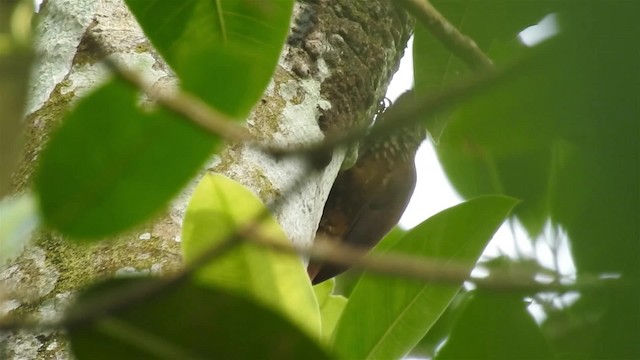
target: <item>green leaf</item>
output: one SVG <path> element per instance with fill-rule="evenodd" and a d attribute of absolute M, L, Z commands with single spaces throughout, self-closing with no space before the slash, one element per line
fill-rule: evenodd
<path fill-rule="evenodd" d="M 640 353 L 640 344 L 636 341 L 640 328 L 640 312 L 637 307 L 640 302 L 640 289 L 637 285 L 626 288 L 615 286 L 610 288 L 604 287 L 599 292 L 590 292 L 587 296 L 583 295 L 574 303 L 567 307 L 553 308 L 546 312 L 547 317 L 542 325 L 542 329 L 560 359 L 596 359 L 600 358 L 619 359 L 636 359 Z"/>
<path fill-rule="evenodd" d="M 519 32 L 534 24 L 551 11 L 546 1 L 495 0 L 478 1 L 472 0 L 461 0 L 455 1 L 441 0 L 432 2 L 448 21 L 464 34 L 469 37 L 494 61 L 500 63 L 493 48 L 496 44 L 503 42 L 510 42 L 516 39 Z M 469 76 L 471 72 L 462 61 L 445 48 L 443 44 L 434 37 L 422 26 L 418 24 L 415 29 L 414 48 L 414 78 L 415 90 L 418 95 L 440 90 L 450 84 Z M 431 136 L 437 142 L 447 124 L 450 114 L 446 113 L 425 120 Z"/>
<path fill-rule="evenodd" d="M 537 235 L 549 217 L 567 229 L 572 240 L 572 249 L 578 268 L 595 272 L 624 268 L 637 274 L 637 259 L 640 252 L 640 228 L 635 225 L 640 211 L 640 173 L 636 154 L 640 153 L 640 115 L 634 95 L 640 91 L 640 75 L 635 66 L 640 59 L 637 51 L 623 58 L 617 55 L 626 52 L 626 37 L 619 34 L 640 34 L 640 26 L 628 15 L 640 10 L 635 2 L 617 2 L 610 7 L 595 1 L 583 7 L 566 3 L 566 9 L 558 8 L 561 34 L 531 52 L 538 55 L 528 69 L 504 84 L 478 97 L 458 110 L 442 137 L 438 152 L 444 168 L 457 190 L 466 197 L 498 192 L 525 200 L 516 213 L 532 235 Z M 618 249 L 615 256 L 601 256 L 612 249 Z"/>
<path fill-rule="evenodd" d="M 538 326 L 526 309 L 526 301 L 519 295 L 480 293 L 476 292 L 472 298 L 466 305 L 443 347 L 437 354 L 436 359 L 440 360 L 449 359 L 550 359 L 554 357 Z"/>
<path fill-rule="evenodd" d="M 79 102 L 77 106 L 64 120 L 60 128 L 53 135 L 42 155 L 35 182 L 40 207 L 46 224 L 71 237 L 84 239 L 104 237 L 124 230 L 149 218 L 162 209 L 196 172 L 213 151 L 218 139 L 177 116 L 162 110 L 144 113 L 136 104 L 138 100 L 135 90 L 114 79 Z"/>
<path fill-rule="evenodd" d="M 282 316 L 241 296 L 234 295 L 214 287 L 188 283 L 170 287 L 143 301 L 133 300 L 115 313 L 106 314 L 89 323 L 82 322 L 68 329 L 72 352 L 77 359 L 263 359 L 326 359 L 330 358 L 319 345 Z M 99 284 L 81 294 L 78 303 L 70 309 L 69 315 L 73 316 L 80 310 L 98 303 L 117 299 L 125 293 L 144 290 L 158 285 L 160 280 L 146 279 L 118 279 Z"/>
<path fill-rule="evenodd" d="M 33 58 L 33 54 L 29 46 L 25 44 L 19 44 L 16 34 L 4 33 L 8 30 L 19 31 L 24 27 L 28 28 L 28 19 L 17 20 L 10 15 L 16 18 L 18 13 L 25 14 L 33 13 L 32 9 L 26 8 L 27 2 L 7 2 L 0 5 L 0 21 L 8 25 L 0 28 L 0 76 L 2 80 L 0 84 L 0 108 L 2 112 L 0 119 L 0 198 L 12 191 L 12 175 L 16 168 L 21 156 L 21 148 L 23 139 L 24 115 L 30 72 Z"/>
<path fill-rule="evenodd" d="M 453 83 L 455 79 L 459 79 L 470 73 L 463 63 L 448 51 L 422 26 L 418 25 L 415 29 L 414 38 L 413 65 L 414 63 L 414 90 L 416 94 L 421 94 L 434 93 L 441 90 L 448 84 Z M 450 116 L 449 112 L 447 111 L 424 120 L 431 136 L 437 144 Z"/>
<path fill-rule="evenodd" d="M 346 359 L 377 359 L 400 358 L 411 350 L 425 334 L 446 308 L 458 291 L 461 284 L 454 284 L 450 286 L 436 285 L 388 277 L 383 277 L 365 274 L 353 291 L 335 332 L 334 345 L 336 352 Z M 487 196 L 475 199 L 443 211 L 435 215 L 413 229 L 392 247 L 387 251 L 468 263 L 468 268 L 470 272 L 487 243 L 518 201 L 502 196 Z"/>
<path fill-rule="evenodd" d="M 180 77 L 182 86 L 187 90 L 196 94 L 219 110 L 238 118 L 244 118 L 263 93 L 273 73 L 288 31 L 294 0 L 253 1 L 241 0 L 191 0 L 181 1 L 178 7 L 172 2 L 157 0 L 126 0 L 127 4 L 154 45 Z"/>
<path fill-rule="evenodd" d="M 320 337 L 320 315 L 311 284 L 301 260 L 297 255 L 274 251 L 249 243 L 245 243 L 230 251 L 224 256 L 207 265 L 198 271 L 197 278 L 201 282 L 231 289 L 256 299 L 288 316 L 310 334 Z M 243 227 L 258 221 L 255 225 L 255 230 L 263 236 L 289 244 L 287 237 L 276 221 L 270 216 L 265 216 L 266 209 L 259 199 L 245 187 L 219 174 L 209 174 L 203 177 L 195 191 L 188 207 L 184 221 L 182 237 L 184 254 L 186 262 L 191 262 L 204 252 L 227 238 Z"/>
<path fill-rule="evenodd" d="M 516 210 L 532 235 L 536 234 L 547 219 L 568 235 L 574 262 L 579 274 L 619 274 L 624 282 L 635 284 L 640 276 L 640 227 L 638 223 L 640 210 L 640 109 L 637 96 L 640 92 L 639 52 L 628 47 L 640 34 L 640 25 L 635 14 L 640 13 L 640 1 L 584 2 L 555 2 L 553 11 L 557 14 L 560 34 L 531 50 L 537 57 L 519 75 L 470 102 L 457 112 L 441 138 L 438 152 L 444 168 L 458 191 L 466 197 L 496 191 L 523 199 L 523 205 Z M 640 358 L 640 346 L 636 338 L 627 334 L 640 333 L 639 294 L 625 294 L 621 289 L 604 289 L 606 293 L 582 292 L 583 299 L 566 310 L 572 315 L 557 318 L 572 320 L 549 328 L 549 339 L 576 358 Z"/>
<path fill-rule="evenodd" d="M 470 293 L 467 289 L 462 288 L 451 301 L 449 305 L 432 326 L 426 334 L 412 350 L 408 356 L 410 357 L 434 359 L 436 352 L 448 337 L 451 332 L 456 321 L 462 309 L 466 304 L 470 298 Z"/>
<path fill-rule="evenodd" d="M 516 209 L 515 214 L 533 237 L 539 235 L 548 219 L 556 167 L 553 161 L 567 151 L 571 151 L 570 145 L 560 137 L 554 138 L 557 125 L 552 113 L 559 105 L 549 96 L 554 90 L 547 91 L 542 88 L 557 85 L 546 84 L 549 74 L 545 74 L 544 65 L 537 62 L 525 75 L 513 80 L 507 85 L 480 95 L 454 112 L 450 118 L 447 130 L 442 136 L 437 152 L 450 181 L 462 195 L 468 198 L 488 193 L 499 193 L 523 199 L 523 204 Z M 524 50 L 514 39 L 511 43 L 494 42 L 494 53 L 498 53 L 498 63 L 502 63 L 523 53 L 529 55 L 533 52 Z M 549 106 L 536 106 L 539 100 L 546 102 L 551 99 Z M 549 56 L 554 52 L 546 50 Z M 557 80 L 564 78 L 561 73 Z M 545 57 L 545 64 L 550 58 Z M 568 106 L 564 111 L 571 111 Z"/>
<path fill-rule="evenodd" d="M 339 295 L 333 295 L 335 287 L 335 279 L 331 279 L 318 284 L 313 287 L 320 311 L 322 330 L 322 339 L 328 343 L 330 340 L 336 325 L 347 303 L 347 299 L 343 296 Z"/>

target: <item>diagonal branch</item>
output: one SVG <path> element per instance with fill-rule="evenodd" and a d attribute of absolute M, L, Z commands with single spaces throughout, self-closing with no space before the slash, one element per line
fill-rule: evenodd
<path fill-rule="evenodd" d="M 531 54 L 501 68 L 488 71 L 483 71 L 464 81 L 454 84 L 435 93 L 417 94 L 413 98 L 401 104 L 397 103 L 390 108 L 385 115 L 386 121 L 370 128 L 362 126 L 349 131 L 312 144 L 294 145 L 286 147 L 272 147 L 267 150 L 277 156 L 300 154 L 310 155 L 321 154 L 337 147 L 358 141 L 365 137 L 385 137 L 391 132 L 396 131 L 401 128 L 417 124 L 439 113 L 473 97 L 481 93 L 497 86 L 526 70 L 528 65 L 535 61 L 544 50 L 534 50 Z"/>
<path fill-rule="evenodd" d="M 425 282 L 446 285 L 457 285 L 467 282 L 474 284 L 478 289 L 505 292 L 522 292 L 528 294 L 535 294 L 541 292 L 563 292 L 599 288 L 610 285 L 625 285 L 619 281 L 610 281 L 594 277 L 584 276 L 578 281 L 572 281 L 558 276 L 553 281 L 544 283 L 535 280 L 535 273 L 525 270 L 516 270 L 493 272 L 490 277 L 483 278 L 473 277 L 469 274 L 476 264 L 463 263 L 454 261 L 420 257 L 396 253 L 375 254 L 363 249 L 338 242 L 315 242 L 312 247 L 301 247 L 281 242 L 254 231 L 248 227 L 243 235 L 249 241 L 277 251 L 295 253 L 308 256 L 312 259 L 337 265 L 347 266 L 362 271 L 368 271 L 383 275 L 393 276 Z"/>
<path fill-rule="evenodd" d="M 262 223 L 271 212 L 280 207 L 286 202 L 287 195 L 297 191 L 303 184 L 306 177 L 314 168 L 310 168 L 306 173 L 301 175 L 284 191 L 283 196 L 276 198 L 254 217 L 250 223 L 231 234 L 218 243 L 213 244 L 203 251 L 200 255 L 178 272 L 159 281 L 142 285 L 135 284 L 118 288 L 97 299 L 75 307 L 73 311 L 60 320 L 43 322 L 26 319 L 15 320 L 8 317 L 0 318 L 0 335 L 3 331 L 24 330 L 30 330 L 37 329 L 41 330 L 69 328 L 83 325 L 134 306 L 144 300 L 166 292 L 187 281 L 201 268 L 223 256 L 228 252 L 245 241 L 244 234 L 257 233 L 257 226 Z"/>
<path fill-rule="evenodd" d="M 145 92 L 154 100 L 169 110 L 181 115 L 186 119 L 210 133 L 221 136 L 226 140 L 231 142 L 244 143 L 262 150 L 275 156 L 296 155 L 307 155 L 313 158 L 331 151 L 336 147 L 356 142 L 367 136 L 378 137 L 386 136 L 390 132 L 406 126 L 416 124 L 426 117 L 432 116 L 500 83 L 511 76 L 530 62 L 531 58 L 522 59 L 500 69 L 496 69 L 492 66 L 466 81 L 455 84 L 437 93 L 422 95 L 417 95 L 413 101 L 408 101 L 400 107 L 394 105 L 386 115 L 387 121 L 383 124 L 370 128 L 362 126 L 342 134 L 330 137 L 315 143 L 299 145 L 289 145 L 285 147 L 271 145 L 257 139 L 231 118 L 217 111 L 195 96 L 181 90 L 159 92 L 154 90 L 132 71 L 124 68 L 106 56 L 105 61 L 121 78 Z M 100 45 L 96 44 L 99 52 Z"/>
<path fill-rule="evenodd" d="M 484 71 L 493 69 L 494 65 L 490 58 L 478 47 L 474 40 L 465 35 L 452 24 L 427 0 L 395 0 L 399 3 L 411 14 L 418 20 L 450 51 L 456 56 L 460 58 L 469 68 L 475 71 Z"/>
<path fill-rule="evenodd" d="M 142 78 L 132 71 L 119 64 L 109 57 L 105 57 L 103 60 L 107 66 L 111 68 L 119 77 L 128 83 L 147 94 L 150 98 L 169 110 L 174 112 L 208 132 L 215 135 L 223 137 L 226 140 L 236 142 L 248 142 L 253 140 L 252 136 L 232 118 L 217 111 L 197 97 L 188 93 L 178 89 L 172 90 L 155 90 L 151 85 L 146 83 Z"/>

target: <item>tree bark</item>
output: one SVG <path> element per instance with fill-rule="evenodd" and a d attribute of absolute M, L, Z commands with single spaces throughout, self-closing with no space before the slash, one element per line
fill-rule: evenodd
<path fill-rule="evenodd" d="M 247 120 L 251 132 L 282 145 L 309 142 L 370 120 L 398 65 L 411 30 L 411 23 L 403 11 L 396 10 L 389 1 L 316 0 L 296 3 L 291 33 L 271 83 Z M 63 112 L 79 98 L 106 79 L 107 70 L 82 42 L 90 35 L 98 37 L 110 54 L 158 86 L 173 86 L 176 82 L 169 68 L 155 51 L 123 4 L 121 0 L 84 1 L 76 0 L 48 0 L 41 10 L 36 48 L 39 59 L 34 70 L 27 107 L 25 142 L 20 165 L 13 177 L 14 194 L 28 191 L 38 157 L 51 132 L 59 123 Z M 174 202 L 164 215 L 108 242 L 82 247 L 69 243 L 59 234 L 45 230 L 38 231 L 18 259 L 0 270 L 0 277 L 7 295 L 0 296 L 0 316 L 7 314 L 44 320 L 57 319 L 77 289 L 98 279 L 132 273 L 165 274 L 179 269 L 181 262 L 179 238 L 182 218 L 196 178 Z M 334 151 L 328 166 L 309 175 L 307 160 L 297 157 L 278 159 L 239 144 L 231 144 L 203 170 L 221 172 L 247 186 L 266 203 L 281 196 L 296 178 L 305 179 L 274 214 L 291 239 L 298 244 L 311 244 L 332 183 L 344 158 L 345 149 Z M 56 331 L 36 333 L 22 331 L 0 336 L 0 356 L 9 359 L 69 358 L 64 334 Z"/>

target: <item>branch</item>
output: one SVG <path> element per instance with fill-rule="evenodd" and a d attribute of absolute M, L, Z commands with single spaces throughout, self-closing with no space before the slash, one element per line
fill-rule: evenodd
<path fill-rule="evenodd" d="M 469 275 L 475 264 L 405 255 L 396 253 L 369 254 L 367 250 L 334 242 L 315 242 L 313 246 L 308 248 L 301 247 L 266 236 L 259 231 L 257 226 L 269 212 L 265 209 L 247 226 L 221 242 L 212 246 L 179 273 L 162 281 L 141 286 L 137 283 L 131 286 L 120 288 L 92 302 L 75 309 L 72 314 L 57 322 L 40 322 L 25 320 L 16 320 L 0 319 L 0 331 L 39 329 L 55 329 L 79 326 L 130 307 L 145 299 L 159 294 L 187 280 L 199 269 L 208 263 L 220 257 L 233 248 L 245 241 L 279 252 L 305 255 L 315 260 L 339 265 L 348 266 L 358 270 L 432 283 L 457 286 L 465 282 L 470 282 L 481 290 L 533 294 L 543 292 L 563 292 L 603 288 L 607 286 L 629 286 L 628 282 L 624 282 L 616 279 L 608 280 L 583 275 L 579 280 L 568 283 L 559 276 L 554 281 L 546 283 L 535 281 L 535 273 L 528 271 L 493 272 L 489 278 L 475 278 Z"/>
<path fill-rule="evenodd" d="M 449 87 L 437 93 L 417 96 L 414 101 L 409 101 L 401 107 L 394 105 L 386 115 L 387 121 L 372 128 L 362 126 L 342 134 L 312 144 L 290 145 L 283 147 L 270 145 L 256 139 L 244 128 L 231 118 L 218 112 L 197 97 L 178 89 L 171 91 L 156 91 L 133 72 L 121 66 L 108 57 L 104 57 L 105 63 L 124 80 L 143 91 L 151 98 L 169 110 L 183 116 L 186 120 L 191 122 L 208 132 L 220 136 L 231 142 L 244 143 L 276 156 L 295 155 L 305 155 L 315 158 L 323 155 L 339 146 L 349 144 L 360 140 L 366 136 L 385 136 L 390 131 L 422 122 L 424 118 L 429 117 L 496 85 L 514 73 L 516 69 L 520 69 L 522 64 L 527 62 L 522 60 L 499 70 L 495 70 L 492 66 L 469 80 Z M 102 51 L 101 46 L 95 41 L 97 51 Z"/>
<path fill-rule="evenodd" d="M 244 241 L 244 234 L 257 233 L 257 227 L 274 211 L 286 202 L 287 195 L 298 191 L 313 168 L 310 168 L 307 172 L 302 174 L 284 191 L 282 196 L 274 199 L 248 224 L 218 243 L 212 245 L 186 266 L 179 272 L 160 281 L 142 285 L 138 283 L 118 288 L 95 300 L 76 306 L 70 314 L 58 321 L 50 321 L 46 322 L 21 319 L 16 320 L 7 318 L 0 318 L 0 331 L 31 330 L 46 330 L 75 327 L 85 324 L 126 309 L 146 299 L 163 293 L 188 280 L 200 269 L 211 262 L 219 258 Z"/>
<path fill-rule="evenodd" d="M 325 242 L 316 241 L 312 247 L 305 248 L 281 242 L 254 231 L 244 233 L 244 237 L 249 241 L 276 251 L 305 255 L 315 260 L 354 268 L 363 271 L 445 285 L 457 285 L 467 282 L 474 284 L 478 289 L 505 292 L 522 292 L 530 294 L 553 291 L 558 292 L 574 291 L 601 287 L 613 283 L 596 277 L 581 276 L 581 280 L 567 283 L 568 279 L 564 279 L 559 276 L 553 281 L 546 283 L 535 281 L 534 277 L 536 274 L 529 271 L 492 272 L 491 277 L 481 278 L 476 278 L 469 275 L 475 264 L 473 264 L 393 253 L 375 254 L 357 247 L 347 245 L 343 243 L 329 241 Z"/>
<path fill-rule="evenodd" d="M 178 114 L 208 132 L 222 137 L 229 142 L 244 143 L 262 150 L 275 156 L 298 154 L 306 155 L 314 158 L 324 155 L 338 146 L 344 145 L 358 141 L 367 136 L 384 136 L 390 131 L 415 124 L 472 96 L 499 83 L 513 73 L 524 61 L 517 62 L 500 70 L 495 69 L 490 59 L 486 57 L 472 40 L 461 33 L 425 0 L 397 0 L 410 10 L 455 54 L 461 57 L 472 69 L 483 70 L 475 77 L 468 81 L 456 84 L 436 94 L 428 94 L 418 97 L 401 108 L 396 107 L 385 117 L 389 120 L 372 128 L 361 126 L 341 135 L 329 138 L 317 143 L 282 147 L 270 145 L 258 140 L 233 119 L 215 110 L 197 97 L 178 89 L 171 91 L 155 91 L 151 85 L 144 82 L 137 74 L 121 66 L 107 56 L 102 56 L 106 64 L 124 80 L 143 91 L 151 98 L 169 110 Z M 99 40 L 93 39 L 94 48 L 97 53 L 107 55 Z"/>
<path fill-rule="evenodd" d="M 169 89 L 159 90 L 153 89 L 152 85 L 147 83 L 138 75 L 122 66 L 111 58 L 105 57 L 104 62 L 109 67 L 121 78 L 142 91 L 155 101 L 167 109 L 174 112 L 208 132 L 217 136 L 221 136 L 226 140 L 232 142 L 247 142 L 252 141 L 253 137 L 241 126 L 234 119 L 216 111 L 199 98 L 179 89 L 167 90 Z"/>
<path fill-rule="evenodd" d="M 471 69 L 475 71 L 484 71 L 493 69 L 494 65 L 490 58 L 485 54 L 482 51 L 472 39 L 462 33 L 452 24 L 436 9 L 430 4 L 428 0 L 396 0 L 424 25 L 446 48 L 459 58 Z"/>
<path fill-rule="evenodd" d="M 231 142 L 244 143 L 249 146 L 253 146 L 275 156 L 282 156 L 296 154 L 306 155 L 313 158 L 323 155 L 337 147 L 358 141 L 367 136 L 383 136 L 396 129 L 422 122 L 424 118 L 431 116 L 473 96 L 478 93 L 494 86 L 510 76 L 524 61 L 517 62 L 500 70 L 491 69 L 483 72 L 470 80 L 453 85 L 435 94 L 428 94 L 416 97 L 414 101 L 408 101 L 403 107 L 393 106 L 385 117 L 389 120 L 372 128 L 364 126 L 359 127 L 340 135 L 332 137 L 316 143 L 299 145 L 291 145 L 283 147 L 270 145 L 256 139 L 244 128 L 231 118 L 218 112 L 197 97 L 178 89 L 171 91 L 158 91 L 153 89 L 151 85 L 144 82 L 137 74 L 121 66 L 116 62 L 108 57 L 104 57 L 105 63 L 124 80 L 146 93 L 151 98 L 169 110 L 178 114 L 211 134 L 221 136 L 226 140 Z M 97 51 L 102 51 L 100 45 L 96 44 Z"/>
<path fill-rule="evenodd" d="M 137 283 L 115 289 L 98 298 L 86 303 L 75 305 L 72 312 L 60 320 L 47 322 L 27 320 L 0 319 L 0 331 L 10 331 L 32 329 L 47 330 L 76 327 L 128 308 L 148 298 L 153 297 L 188 280 L 198 267 L 190 266 L 173 276 L 168 277 L 163 281 L 144 284 Z M 221 256 L 239 244 L 241 240 L 237 234 L 228 238 L 212 247 L 196 260 L 200 266 Z"/>
<path fill-rule="evenodd" d="M 465 81 L 459 82 L 437 92 L 414 96 L 414 98 L 402 103 L 395 103 L 385 114 L 385 121 L 370 127 L 362 126 L 316 143 L 309 144 L 293 145 L 285 147 L 272 147 L 266 150 L 277 156 L 304 154 L 309 156 L 326 153 L 338 146 L 349 144 L 367 137 L 384 137 L 398 129 L 420 123 L 424 123 L 424 119 L 431 117 L 443 111 L 480 93 L 497 86 L 525 69 L 527 65 L 536 59 L 535 54 L 543 50 L 534 50 L 534 55 L 522 58 L 502 68 L 482 72 Z"/>

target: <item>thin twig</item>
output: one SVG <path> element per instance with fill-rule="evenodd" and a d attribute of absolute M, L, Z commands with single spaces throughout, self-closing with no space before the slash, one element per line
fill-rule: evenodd
<path fill-rule="evenodd" d="M 603 282 L 564 284 L 558 282 L 546 284 L 535 282 L 529 274 L 517 278 L 511 275 L 481 279 L 470 277 L 471 264 L 444 263 L 396 254 L 373 255 L 363 256 L 365 252 L 342 245 L 338 247 L 327 247 L 319 244 L 307 249 L 297 248 L 257 236 L 251 236 L 255 241 L 265 246 L 283 251 L 306 254 L 317 260 L 350 266 L 363 270 L 445 284 L 458 284 L 464 281 L 471 281 L 481 288 L 508 291 L 525 291 L 529 292 L 574 290 L 584 287 L 602 286 Z M 528 61 L 521 61 L 500 70 L 483 72 L 470 81 L 458 84 L 436 94 L 419 97 L 389 111 L 386 121 L 371 129 L 361 128 L 310 146 L 282 149 L 270 149 L 277 154 L 302 153 L 310 154 L 319 153 L 362 138 L 366 134 L 373 136 L 382 136 L 391 130 L 417 123 L 423 119 L 491 87 L 510 77 Z M 162 292 L 189 278 L 200 267 L 220 256 L 236 245 L 243 234 L 254 234 L 256 230 L 244 229 L 211 248 L 184 270 L 165 281 L 154 283 L 147 288 L 123 289 L 104 300 L 87 307 L 72 317 L 66 318 L 59 322 L 49 323 L 22 321 L 18 323 L 0 322 L 0 330 L 8 330 L 32 328 L 55 328 L 75 326 L 128 307 L 140 300 Z M 150 94 L 162 105 L 180 114 L 211 132 L 222 135 L 235 141 L 251 142 L 244 131 L 230 119 L 214 111 L 201 101 L 185 93 L 155 94 L 134 74 L 114 65 L 117 72 L 126 80 Z"/>
<path fill-rule="evenodd" d="M 127 69 L 109 57 L 105 57 L 104 62 L 121 78 L 144 92 L 152 99 L 167 109 L 180 115 L 210 133 L 222 137 L 226 140 L 233 142 L 251 142 L 253 138 L 244 127 L 240 126 L 237 121 L 230 117 L 216 111 L 199 98 L 179 89 L 163 90 L 156 90 L 135 73 Z"/>
<path fill-rule="evenodd" d="M 313 144 L 288 145 L 283 147 L 266 144 L 253 136 L 234 119 L 215 110 L 197 97 L 179 89 L 160 91 L 154 90 L 151 84 L 146 83 L 140 76 L 105 55 L 104 61 L 114 72 L 124 80 L 141 90 L 163 107 L 180 115 L 209 133 L 219 136 L 230 142 L 242 143 L 262 150 L 275 156 L 280 156 L 296 154 L 307 155 L 324 154 L 338 146 L 349 144 L 359 140 L 366 136 L 385 136 L 389 131 L 421 122 L 424 118 L 437 113 L 460 102 L 497 83 L 509 75 L 516 66 L 511 66 L 498 71 L 487 71 L 466 82 L 454 85 L 436 94 L 432 94 L 416 97 L 415 101 L 409 101 L 404 110 L 389 111 L 388 120 L 381 126 L 374 126 L 373 128 L 361 127 L 352 130 L 339 136 L 335 136 Z M 101 51 L 100 45 L 96 43 L 97 51 Z"/>
<path fill-rule="evenodd" d="M 312 259 L 337 265 L 346 266 L 363 271 L 369 271 L 383 275 L 399 277 L 444 285 L 459 285 L 466 281 L 476 285 L 477 289 L 507 292 L 523 292 L 529 294 L 544 292 L 562 292 L 582 290 L 588 288 L 601 287 L 612 283 L 601 279 L 582 277 L 580 281 L 571 282 L 558 276 L 556 280 L 548 283 L 538 282 L 533 278 L 536 274 L 526 271 L 493 272 L 490 277 L 480 278 L 469 276 L 475 264 L 414 256 L 396 253 L 386 253 L 380 254 L 370 253 L 366 250 L 337 242 L 329 242 L 316 241 L 312 247 L 300 247 L 271 238 L 254 231 L 245 233 L 244 237 L 249 241 L 276 251 L 298 254 L 308 256 Z"/>
<path fill-rule="evenodd" d="M 494 66 L 491 60 L 477 45 L 472 39 L 465 35 L 445 18 L 438 10 L 431 5 L 428 0 L 396 0 L 424 25 L 445 47 L 464 62 L 468 67 L 474 71 L 480 71 L 491 70 Z"/>
<path fill-rule="evenodd" d="M 201 268 L 222 256 L 235 247 L 243 243 L 245 233 L 256 233 L 258 225 L 262 223 L 271 213 L 284 204 L 288 195 L 297 191 L 314 167 L 310 167 L 305 173 L 301 174 L 283 191 L 283 195 L 274 199 L 244 227 L 239 229 L 220 242 L 212 245 L 177 273 L 159 281 L 142 284 L 138 282 L 120 287 L 107 293 L 99 298 L 78 305 L 66 316 L 58 321 L 36 321 L 29 319 L 18 319 L 0 318 L 0 331 L 31 330 L 47 330 L 77 327 L 129 308 L 137 304 L 141 301 L 163 293 L 187 281 Z"/>
<path fill-rule="evenodd" d="M 530 56 L 515 61 L 511 64 L 498 69 L 482 72 L 467 80 L 450 86 L 437 92 L 421 95 L 416 94 L 413 99 L 400 103 L 394 104 L 385 114 L 385 121 L 375 125 L 370 128 L 361 126 L 339 135 L 328 138 L 322 141 L 310 144 L 292 145 L 285 147 L 271 147 L 266 150 L 277 156 L 292 155 L 306 155 L 321 154 L 343 145 L 349 144 L 367 137 L 383 137 L 398 129 L 424 122 L 424 119 L 430 117 L 493 87 L 497 86 L 521 71 L 537 57 Z"/>
<path fill-rule="evenodd" d="M 141 301 L 155 296 L 188 280 L 197 268 L 191 266 L 174 275 L 157 282 L 141 283 L 137 282 L 120 287 L 104 294 L 98 298 L 75 305 L 71 312 L 58 321 L 36 321 L 28 319 L 0 319 L 0 331 L 31 330 L 47 330 L 77 327 L 123 310 L 137 304 Z M 201 256 L 197 262 L 201 265 L 220 257 L 240 243 L 238 234 L 236 234 L 215 245 Z"/>
<path fill-rule="evenodd" d="M 482 72 L 467 81 L 458 83 L 436 93 L 416 96 L 414 100 L 408 101 L 401 107 L 394 105 L 385 116 L 388 120 L 371 128 L 365 127 L 358 127 L 343 134 L 331 137 L 319 142 L 308 144 L 293 144 L 282 147 L 270 145 L 253 137 L 248 131 L 231 118 L 216 111 L 200 99 L 186 92 L 179 90 L 159 92 L 153 90 L 151 85 L 147 84 L 135 73 L 121 66 L 106 56 L 105 61 L 121 78 L 147 93 L 150 97 L 164 107 L 181 115 L 187 120 L 192 122 L 206 131 L 223 137 L 226 141 L 241 143 L 260 149 L 275 156 L 296 155 L 304 155 L 311 156 L 319 154 L 325 154 L 337 147 L 358 141 L 365 137 L 382 137 L 388 135 L 389 131 L 423 122 L 425 118 L 436 114 L 483 91 L 492 87 L 510 77 L 517 69 L 521 69 L 523 63 L 528 63 L 528 59 L 524 59 L 498 70 L 492 68 Z"/>

